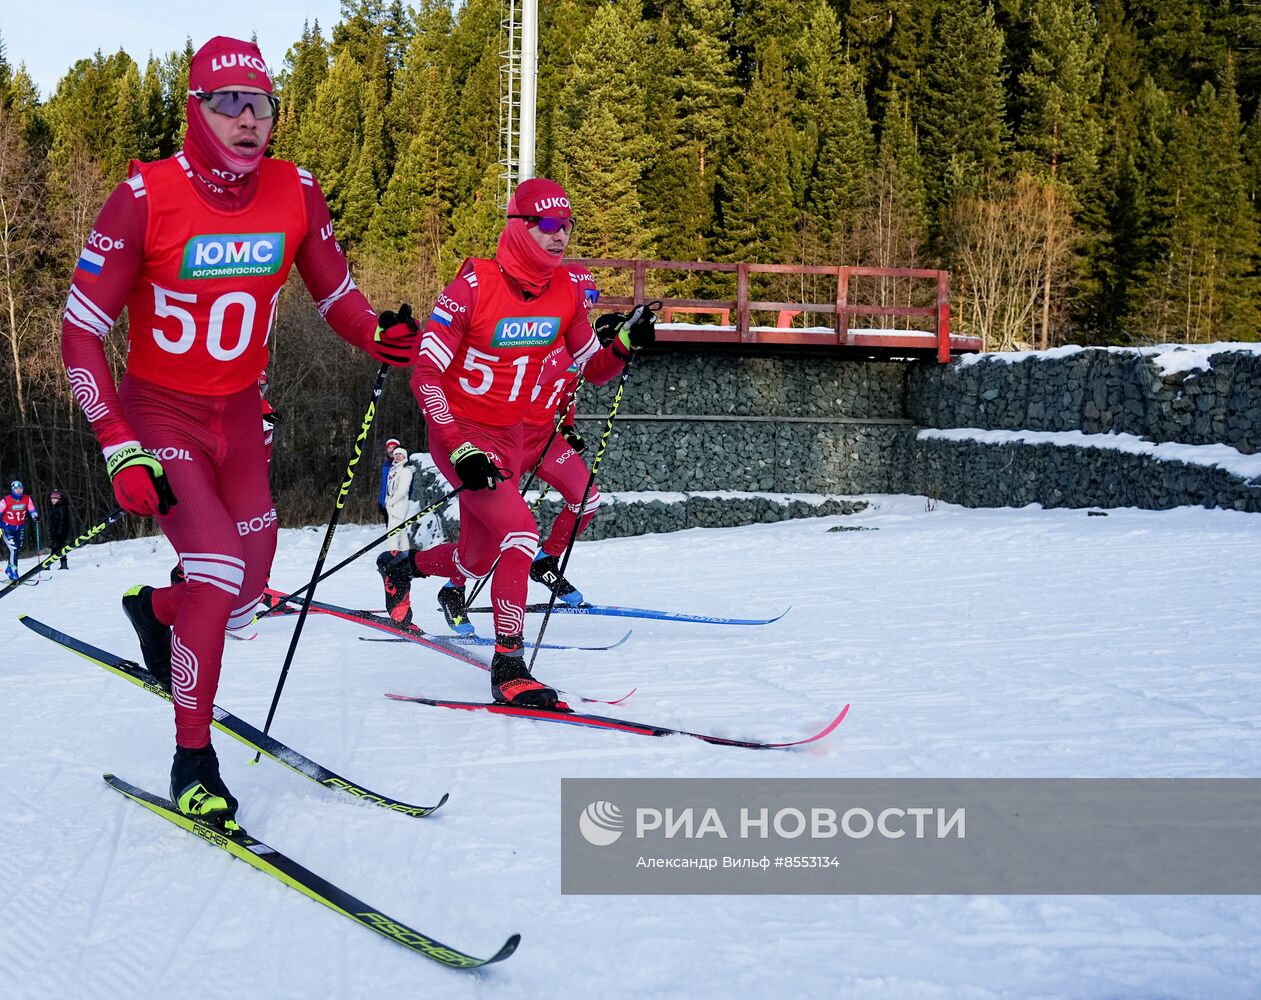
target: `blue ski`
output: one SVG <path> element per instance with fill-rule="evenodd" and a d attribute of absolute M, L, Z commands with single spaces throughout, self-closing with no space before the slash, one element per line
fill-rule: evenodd
<path fill-rule="evenodd" d="M 600 605 L 584 602 L 577 605 L 571 605 L 557 601 L 552 610 L 552 614 L 581 614 L 724 625 L 740 625 L 755 626 L 771 624 L 780 620 L 787 614 L 791 607 L 776 616 L 768 618 L 740 618 L 696 615 L 683 613 L 646 609 Z M 525 610 L 529 613 L 544 613 L 547 609 L 547 603 L 528 604 Z M 468 613 L 491 613 L 493 609 L 489 607 L 468 608 Z"/>

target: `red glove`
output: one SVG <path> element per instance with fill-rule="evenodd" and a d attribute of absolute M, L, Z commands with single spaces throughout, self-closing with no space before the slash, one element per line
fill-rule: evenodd
<path fill-rule="evenodd" d="M 131 514 L 141 516 L 164 515 L 178 503 L 158 459 L 135 442 L 121 446 L 108 457 L 107 466 L 116 498 L 123 509 Z"/>
<path fill-rule="evenodd" d="M 372 342 L 367 347 L 368 352 L 377 360 L 395 367 L 404 367 L 414 364 L 418 350 L 419 328 L 412 316 L 410 304 L 402 304 L 396 313 L 388 310 L 380 314 Z"/>

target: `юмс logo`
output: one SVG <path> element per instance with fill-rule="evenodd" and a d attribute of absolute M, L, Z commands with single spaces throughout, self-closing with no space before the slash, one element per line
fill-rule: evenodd
<path fill-rule="evenodd" d="M 612 803 L 605 801 L 596 801 L 589 804 L 583 811 L 579 820 L 579 829 L 586 840 L 594 846 L 608 846 L 616 842 L 622 834 L 624 823 L 620 809 Z"/>

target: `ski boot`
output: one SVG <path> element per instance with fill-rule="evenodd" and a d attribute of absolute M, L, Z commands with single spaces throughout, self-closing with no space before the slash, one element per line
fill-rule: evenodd
<path fill-rule="evenodd" d="M 491 665 L 491 681 L 492 695 L 495 701 L 512 705 L 534 708 L 556 708 L 558 701 L 557 692 L 536 680 L 529 671 L 524 661 L 522 636 L 498 635 Z"/>
<path fill-rule="evenodd" d="M 377 557 L 377 569 L 383 580 L 387 613 L 392 620 L 401 625 L 410 625 L 412 621 L 412 611 L 410 597 L 411 580 L 423 575 L 416 570 L 410 549 L 398 553 L 384 552 Z"/>
<path fill-rule="evenodd" d="M 6 574 L 9 580 L 16 581 L 19 579 L 19 575 L 16 569 L 11 563 L 6 566 Z"/>
<path fill-rule="evenodd" d="M 153 613 L 152 602 L 153 587 L 139 585 L 128 590 L 122 599 L 122 608 L 137 634 L 145 667 L 164 689 L 171 690 L 171 627 L 160 622 Z"/>
<path fill-rule="evenodd" d="M 559 600 L 568 605 L 575 606 L 583 603 L 583 595 L 561 574 L 557 557 L 545 554 L 541 550 L 536 556 L 529 571 L 529 578 L 547 587 Z"/>
<path fill-rule="evenodd" d="M 171 799 L 177 810 L 187 816 L 211 822 L 229 833 L 241 829 L 234 819 L 238 803 L 228 790 L 220 777 L 217 756 L 212 745 L 208 744 L 203 748 L 189 749 L 177 745 L 171 771 Z"/>
<path fill-rule="evenodd" d="M 453 631 L 460 635 L 470 635 L 474 634 L 474 628 L 466 612 L 465 588 L 448 582 L 439 589 L 437 598 L 448 625 Z"/>

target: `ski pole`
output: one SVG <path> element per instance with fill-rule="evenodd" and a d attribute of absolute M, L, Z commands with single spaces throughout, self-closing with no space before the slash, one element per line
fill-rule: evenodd
<path fill-rule="evenodd" d="M 418 512 L 372 541 L 333 567 L 320 574 L 316 582 L 320 582 L 375 548 L 383 541 L 403 530 L 416 520 L 436 511 L 466 487 L 460 486 L 450 491 L 430 506 Z M 282 604 L 291 602 L 305 594 L 312 585 L 307 584 L 290 594 L 278 600 L 276 605 L 258 613 L 259 619 L 271 613 Z"/>
<path fill-rule="evenodd" d="M 563 576 L 576 540 L 590 493 L 594 485 L 598 469 L 606 452 L 627 381 L 637 355 L 633 350 L 620 378 L 612 405 L 606 420 L 596 453 L 593 458 L 591 470 L 578 510 L 578 514 L 559 567 L 559 575 Z M 532 671 L 548 623 L 558 596 L 553 590 L 538 633 L 527 669 Z M 628 319 L 628 323 L 635 319 L 642 308 L 651 311 L 653 304 L 637 306 Z"/>
<path fill-rule="evenodd" d="M 377 404 L 384 388 L 390 365 L 384 362 L 377 373 L 370 400 L 362 421 L 359 434 L 354 444 L 353 454 L 346 468 L 344 479 L 339 489 L 330 521 L 326 530 L 322 546 L 314 566 L 304 599 L 279 677 L 263 730 L 264 736 L 268 733 L 295 653 L 318 581 L 346 500 L 348 496 L 362 452 L 362 448 L 376 415 Z M 254 759 L 255 764 L 261 759 L 261 750 Z"/>
<path fill-rule="evenodd" d="M 125 516 L 125 512 L 121 508 L 117 508 L 104 519 L 81 534 L 57 552 L 52 552 L 32 569 L 28 571 L 16 580 L 9 582 L 7 586 L 0 590 L 1 599 L 20 584 L 68 554 L 75 549 L 85 544 L 103 531 L 110 525 Z M 38 532 L 38 522 L 36 524 Z"/>

